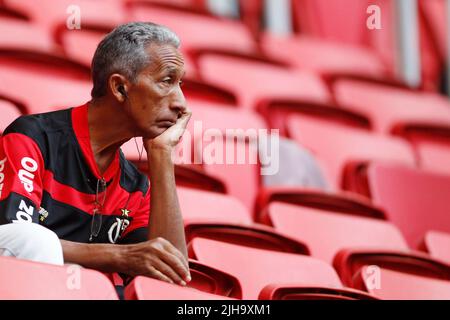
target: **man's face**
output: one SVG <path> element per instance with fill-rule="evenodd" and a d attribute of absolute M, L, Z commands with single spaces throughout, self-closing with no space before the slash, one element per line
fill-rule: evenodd
<path fill-rule="evenodd" d="M 162 133 L 168 128 L 175 124 L 177 120 L 186 109 L 186 101 L 180 86 L 182 78 L 184 75 L 184 62 L 181 53 L 173 45 L 157 45 L 155 44 L 146 49 L 152 62 L 138 75 L 137 83 L 131 85 L 128 93 L 129 99 L 128 104 L 130 107 L 128 111 L 131 118 L 135 123 L 136 129 L 136 134 L 148 138 L 154 138 Z"/>

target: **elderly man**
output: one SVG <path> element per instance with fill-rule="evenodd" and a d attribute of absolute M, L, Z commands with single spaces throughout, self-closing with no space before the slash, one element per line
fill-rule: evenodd
<path fill-rule="evenodd" d="M 72 263 L 106 272 L 118 272 L 132 276 L 144 275 L 184 286 L 190 280 L 183 224 L 176 192 L 171 152 L 179 141 L 191 116 L 180 86 L 184 71 L 183 58 L 178 50 L 179 40 L 175 34 L 165 27 L 150 23 L 129 23 L 118 27 L 103 39 L 96 50 L 92 63 L 92 100 L 82 106 L 49 113 L 20 117 L 6 129 L 0 143 L 0 255 L 57 264 Z M 149 179 L 126 160 L 119 148 L 123 143 L 134 137 L 141 137 L 147 154 L 149 169 Z"/>

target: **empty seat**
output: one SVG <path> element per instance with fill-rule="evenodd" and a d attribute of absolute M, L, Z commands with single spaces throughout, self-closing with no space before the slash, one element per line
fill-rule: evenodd
<path fill-rule="evenodd" d="M 189 262 L 190 273 L 192 280 L 187 285 L 188 287 L 208 293 L 236 299 L 242 299 L 242 289 L 240 283 L 236 277 L 195 260 L 190 259 Z"/>
<path fill-rule="evenodd" d="M 450 192 L 450 176 L 446 176 L 402 166 L 374 163 L 359 171 L 357 178 L 361 184 L 366 186 L 367 194 L 371 196 L 373 202 L 384 209 L 388 219 L 399 228 L 410 246 L 415 248 L 428 230 L 433 230 L 445 232 L 450 232 L 450 220 L 448 216 L 448 212 L 450 207 L 448 200 Z"/>
<path fill-rule="evenodd" d="M 286 61 L 300 69 L 312 71 L 328 75 L 330 74 L 341 75 L 358 75 L 382 79 L 387 76 L 387 69 L 379 57 L 373 52 L 366 48 L 352 46 L 339 43 L 325 41 L 303 36 L 283 37 L 266 34 L 262 41 L 263 50 L 270 56 Z M 281 46 L 285 50 L 279 50 Z"/>
<path fill-rule="evenodd" d="M 283 285 L 282 283 L 277 285 L 269 285 L 263 288 L 259 296 L 259 300 L 376 300 L 377 298 L 367 293 L 357 290 L 346 288 L 329 288 L 310 286 L 290 284 Z"/>
<path fill-rule="evenodd" d="M 38 2 L 34 1 L 8 0 L 4 0 L 5 4 L 9 7 L 16 8 L 25 12 L 31 17 L 32 21 L 51 32 L 55 31 L 55 28 L 59 26 L 66 28 L 66 23 L 71 24 L 80 20 L 81 24 L 80 27 L 92 24 L 113 25 L 121 24 L 125 18 L 123 5 L 122 1 L 100 1 L 80 0 L 75 3 L 70 0 L 61 0 L 56 2 L 52 0 L 43 0 Z M 77 18 L 77 13 L 80 16 Z"/>
<path fill-rule="evenodd" d="M 289 135 L 301 145 L 307 148 L 314 154 L 321 165 L 329 182 L 338 190 L 342 182 L 342 175 L 344 168 L 349 162 L 375 160 L 390 162 L 395 162 L 411 166 L 415 166 L 415 159 L 411 149 L 408 144 L 397 138 L 392 138 L 380 135 L 373 134 L 367 131 L 354 128 L 312 117 L 296 115 L 291 115 L 287 124 Z"/>
<path fill-rule="evenodd" d="M 0 94 L 5 94 L 26 105 L 28 113 L 40 113 L 68 107 L 80 105 L 90 100 L 90 91 L 92 87 L 89 70 L 69 60 L 56 56 L 34 53 L 30 56 L 17 53 L 6 56 L 0 55 Z"/>
<path fill-rule="evenodd" d="M 2 288 L 0 291 L 0 298 L 11 300 L 21 299 L 32 300 L 97 300 L 117 300 L 117 294 L 112 284 L 105 275 L 99 272 L 73 265 L 65 266 L 64 267 L 47 264 L 32 262 L 9 257 L 0 257 L 0 283 L 2 283 Z"/>
<path fill-rule="evenodd" d="M 440 260 L 444 261 L 450 264 L 450 233 L 441 232 L 435 231 L 428 231 L 425 235 L 422 245 L 422 249 L 423 249 L 427 252 L 433 257 Z"/>
<path fill-rule="evenodd" d="M 438 173 L 446 174 L 446 175 L 450 174 L 450 170 L 447 162 L 450 157 L 450 124 L 446 124 L 440 125 L 435 122 L 435 123 L 406 124 L 395 126 L 393 133 L 409 141 L 414 148 L 418 160 L 418 164 L 421 168 Z"/>
<path fill-rule="evenodd" d="M 4 131 L 4 129 L 18 117 L 22 115 L 21 111 L 19 109 L 16 105 L 9 101 L 0 99 L 0 134 Z"/>
<path fill-rule="evenodd" d="M 236 199 L 227 195 L 216 193 L 197 190 L 189 188 L 177 187 L 177 192 L 184 221 L 192 221 L 215 222 L 249 224 L 252 222 L 250 213 L 246 207 Z"/>
<path fill-rule="evenodd" d="M 448 144 L 446 143 L 441 143 L 430 140 L 430 141 L 424 140 L 416 144 L 415 149 L 418 155 L 419 159 L 419 166 L 424 169 L 438 173 L 450 175 L 450 166 L 448 165 L 450 162 L 450 139 Z"/>
<path fill-rule="evenodd" d="M 216 240 L 228 243 L 235 244 L 247 247 L 280 252 L 309 255 L 309 249 L 305 244 L 277 231 L 270 227 L 262 225 L 254 225 L 230 223 L 226 223 L 196 222 L 188 221 L 185 226 L 186 239 L 190 248 L 193 240 L 197 238 L 202 238 Z"/>
<path fill-rule="evenodd" d="M 124 296 L 126 300 L 228 300 L 232 299 L 223 296 L 207 293 L 196 289 L 183 287 L 146 277 L 138 276 L 125 288 Z"/>
<path fill-rule="evenodd" d="M 386 269 L 380 268 L 377 274 L 379 278 L 379 286 L 377 286 L 373 279 L 374 275 L 363 271 L 368 269 L 364 268 L 362 272 L 357 276 L 361 284 L 361 289 L 367 291 L 375 296 L 385 300 L 450 300 L 450 281 L 439 280 L 410 274 L 403 273 Z"/>
<path fill-rule="evenodd" d="M 0 50 L 24 50 L 35 51 L 50 52 L 56 49 L 50 34 L 45 30 L 29 22 L 16 19 L 0 19 L 0 28 L 2 31 L 0 35 Z"/>
<path fill-rule="evenodd" d="M 389 269 L 390 270 L 424 277 L 441 280 L 450 281 L 450 266 L 439 260 L 434 259 L 428 255 L 420 252 L 402 252 L 393 250 L 359 249 L 343 249 L 336 255 L 333 264 L 335 269 L 338 273 L 344 285 L 361 290 L 358 278 L 364 267 L 372 267 L 367 271 L 374 276 L 377 276 L 377 272 L 379 268 Z M 371 279 L 376 280 L 376 278 Z"/>
<path fill-rule="evenodd" d="M 199 261 L 229 273 L 237 277 L 241 283 L 242 287 L 243 299 L 257 299 L 261 290 L 267 285 L 280 283 L 284 284 L 291 283 L 337 288 L 342 287 L 339 279 L 332 267 L 321 261 L 306 256 L 249 248 L 207 239 L 195 238 L 192 243 L 191 255 L 196 257 Z"/>
<path fill-rule="evenodd" d="M 346 192 L 334 193 L 311 189 L 307 189 L 295 187 L 264 187 L 259 190 L 255 208 L 255 221 L 267 224 L 271 224 L 267 209 L 272 202 L 279 202 L 298 205 L 304 207 L 312 208 L 321 210 L 330 211 L 383 220 L 386 219 L 385 213 L 378 207 L 375 207 L 366 197 L 362 197 L 355 193 Z"/>
<path fill-rule="evenodd" d="M 329 102 L 330 96 L 324 83 L 314 73 L 295 71 L 271 64 L 228 56 L 224 56 L 213 54 L 206 54 L 199 57 L 199 62 L 200 72 L 202 77 L 212 83 L 222 86 L 235 93 L 238 97 L 240 105 L 247 108 L 254 108 L 258 102 L 264 99 L 287 98 L 317 102 Z"/>
<path fill-rule="evenodd" d="M 288 204 L 273 202 L 268 207 L 268 214 L 275 229 L 282 233 L 307 244 L 311 252 L 311 256 L 321 259 L 331 264 L 336 253 L 342 249 L 351 247 L 384 248 L 382 249 L 409 250 L 406 242 L 398 229 L 388 222 L 372 218 L 353 216 L 349 214 L 321 210 Z"/>
<path fill-rule="evenodd" d="M 138 21 L 150 21 L 167 26 L 175 32 L 180 38 L 184 48 L 210 48 L 249 52 L 255 51 L 255 45 L 249 30 L 242 24 L 238 22 L 219 18 L 205 14 L 167 6 L 154 4 L 154 3 L 137 2 L 130 4 L 130 19 Z"/>
<path fill-rule="evenodd" d="M 383 133 L 390 133 L 397 125 L 410 123 L 417 124 L 443 124 L 450 125 L 450 104 L 447 99 L 437 94 L 423 93 L 380 85 L 348 80 L 340 80 L 335 83 L 334 89 L 336 101 L 342 106 L 360 113 L 368 117 L 372 122 L 374 130 Z"/>
<path fill-rule="evenodd" d="M 447 19 L 446 10 L 446 0 L 419 0 L 419 6 L 421 13 L 423 13 L 426 26 L 430 29 L 430 37 L 438 49 L 441 61 L 445 61 L 448 50 L 447 49 L 447 31 L 448 33 L 446 19 Z"/>

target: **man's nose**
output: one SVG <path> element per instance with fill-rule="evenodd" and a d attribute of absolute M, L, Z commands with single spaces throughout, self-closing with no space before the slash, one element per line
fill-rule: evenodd
<path fill-rule="evenodd" d="M 170 108 L 175 111 L 180 115 L 185 112 L 187 107 L 187 103 L 183 92 L 179 86 L 174 92 L 173 95 L 173 99 L 171 102 Z"/>

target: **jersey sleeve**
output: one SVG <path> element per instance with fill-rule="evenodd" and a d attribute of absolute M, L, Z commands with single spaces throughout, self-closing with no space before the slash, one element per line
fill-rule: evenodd
<path fill-rule="evenodd" d="M 121 238 L 120 243 L 133 243 L 142 242 L 148 240 L 148 227 L 150 212 L 150 188 L 149 186 L 146 193 L 142 199 L 139 209 L 134 213 L 133 218 L 130 224 L 123 234 Z"/>
<path fill-rule="evenodd" d="M 45 171 L 44 162 L 41 151 L 33 139 L 21 133 L 8 133 L 0 138 L 0 224 L 14 223 L 19 222 L 39 223 L 39 212 L 43 191 L 43 176 Z"/>

